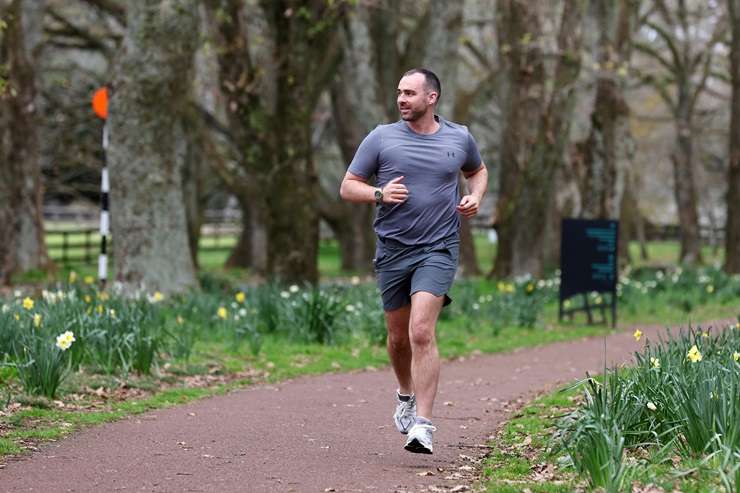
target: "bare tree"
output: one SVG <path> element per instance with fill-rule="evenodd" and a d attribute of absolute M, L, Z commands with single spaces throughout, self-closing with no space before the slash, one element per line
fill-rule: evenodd
<path fill-rule="evenodd" d="M 179 292 L 197 285 L 188 239 L 182 183 L 183 168 L 187 152 L 182 110 L 187 107 L 192 76 L 193 57 L 197 44 L 198 23 L 195 0 L 136 0 L 127 4 L 127 30 L 114 79 L 109 121 L 111 137 L 109 153 L 111 184 L 111 229 L 115 238 L 113 249 L 116 267 L 116 280 L 129 289 L 147 288 L 168 292 Z"/>
<path fill-rule="evenodd" d="M 726 30 L 726 21 L 722 15 L 712 15 L 712 8 L 703 2 L 653 0 L 651 12 L 644 21 L 643 29 L 649 41 L 637 40 L 634 44 L 635 49 L 653 61 L 658 70 L 645 73 L 642 79 L 656 90 L 673 117 L 676 137 L 675 150 L 671 156 L 674 172 L 674 192 L 678 210 L 681 241 L 680 262 L 690 264 L 701 262 L 701 249 L 694 164 L 695 156 L 695 118 L 698 101 L 707 88 L 707 82 L 712 75 L 713 65 L 717 44 L 723 40 Z"/>
<path fill-rule="evenodd" d="M 0 17 L 5 27 L 0 33 L 0 64 L 3 68 L 0 96 L 0 239 L 0 284 L 9 283 L 13 274 L 31 269 L 46 269 L 51 267 L 46 250 L 44 234 L 41 174 L 40 170 L 37 110 L 37 87 L 34 62 L 39 40 L 43 2 L 36 2 L 33 6 L 21 0 L 1 0 L 0 5 Z"/>
<path fill-rule="evenodd" d="M 548 208 L 551 204 L 555 171 L 563 166 L 564 153 L 569 136 L 569 125 L 574 103 L 574 84 L 580 71 L 581 26 L 586 2 L 578 1 L 563 2 L 557 35 L 554 73 L 548 74 L 546 69 L 543 36 L 544 4 L 530 0 L 502 0 L 498 5 L 499 49 L 508 88 L 504 112 L 506 124 L 502 137 L 501 150 L 500 194 L 498 203 L 499 245 L 492 274 L 499 277 L 517 276 L 525 274 L 542 275 L 544 266 L 544 241 Z"/>
<path fill-rule="evenodd" d="M 725 260 L 724 269 L 727 273 L 740 274 L 740 0 L 728 0 L 728 8 L 732 34 L 730 54 L 730 69 L 732 88 L 731 116 L 729 142 L 729 150 L 728 189 L 726 198 L 727 210 L 727 215 L 725 233 Z"/>

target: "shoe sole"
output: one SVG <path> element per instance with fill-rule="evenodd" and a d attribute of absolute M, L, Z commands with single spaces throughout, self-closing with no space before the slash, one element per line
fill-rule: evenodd
<path fill-rule="evenodd" d="M 432 454 L 433 452 L 422 444 L 416 438 L 407 443 L 404 448 L 408 451 L 413 453 L 428 454 Z"/>

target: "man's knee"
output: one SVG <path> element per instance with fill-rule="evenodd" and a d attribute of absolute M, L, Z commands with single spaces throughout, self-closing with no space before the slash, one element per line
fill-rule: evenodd
<path fill-rule="evenodd" d="M 425 347 L 430 345 L 434 340 L 434 333 L 435 329 L 434 324 L 429 321 L 420 320 L 413 323 L 410 329 L 410 342 L 413 347 Z"/>

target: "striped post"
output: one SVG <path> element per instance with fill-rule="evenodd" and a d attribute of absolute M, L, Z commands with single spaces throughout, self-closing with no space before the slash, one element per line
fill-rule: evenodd
<path fill-rule="evenodd" d="M 100 252 L 98 266 L 98 276 L 101 289 L 105 288 L 107 281 L 107 239 L 109 235 L 109 226 L 110 222 L 109 209 L 109 178 L 107 166 L 107 157 L 104 157 L 104 160 L 101 177 L 101 200 L 100 233 L 101 239 Z M 103 127 L 103 144 L 104 156 L 107 156 L 108 141 L 108 126 L 107 120 Z"/>

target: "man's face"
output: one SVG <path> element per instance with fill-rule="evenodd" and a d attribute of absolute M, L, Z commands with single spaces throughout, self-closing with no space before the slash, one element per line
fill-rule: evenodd
<path fill-rule="evenodd" d="M 423 74 L 419 73 L 415 73 L 404 77 L 400 80 L 397 91 L 397 104 L 402 119 L 406 121 L 413 121 L 417 120 L 429 111 L 436 99 L 436 93 L 427 91 L 425 84 L 425 78 Z"/>

